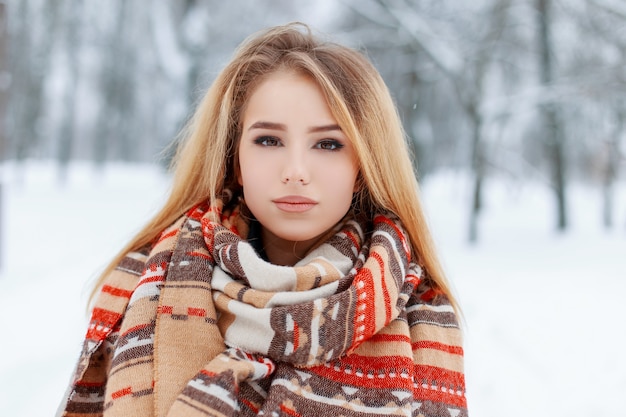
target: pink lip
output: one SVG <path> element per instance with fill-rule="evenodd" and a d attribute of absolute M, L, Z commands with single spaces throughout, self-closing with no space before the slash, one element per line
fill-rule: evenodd
<path fill-rule="evenodd" d="M 318 203 L 311 199 L 305 197 L 299 196 L 285 196 L 272 200 L 272 201 L 279 209 L 286 212 L 299 213 L 307 211 L 313 208 Z"/>

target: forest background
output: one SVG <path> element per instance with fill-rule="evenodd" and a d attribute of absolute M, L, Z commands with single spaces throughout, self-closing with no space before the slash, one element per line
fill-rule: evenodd
<path fill-rule="evenodd" d="M 175 1 L 0 0 L 0 160 L 21 161 L 34 158 L 58 161 L 58 178 L 62 182 L 70 160 L 92 161 L 96 167 L 112 161 L 168 163 L 167 145 L 173 141 L 204 90 L 231 55 L 235 46 L 251 33 L 264 27 L 299 19 L 336 39 L 367 52 L 391 88 L 415 154 L 420 179 L 440 170 L 464 170 L 472 176 L 472 197 L 467 203 L 467 239 L 475 242 L 479 237 L 479 216 L 484 198 L 483 184 L 490 175 L 505 176 L 515 181 L 538 180 L 551 190 L 554 201 L 554 229 L 568 229 L 568 184 L 579 180 L 597 186 L 602 204 L 599 216 L 606 227 L 626 227 L 626 213 L 614 213 L 614 189 L 624 164 L 624 135 L 626 112 L 626 4 L 619 0 L 480 0 L 460 3 L 448 0 L 326 0 L 314 3 L 301 0 Z"/>

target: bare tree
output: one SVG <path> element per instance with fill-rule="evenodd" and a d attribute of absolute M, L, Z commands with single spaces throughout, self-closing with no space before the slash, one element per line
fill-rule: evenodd
<path fill-rule="evenodd" d="M 211 2 L 203 0 L 184 0 L 179 2 L 110 0 L 106 2 L 87 3 L 82 0 L 5 0 L 9 16 L 11 96 L 7 129 L 11 132 L 7 149 L 11 157 L 20 160 L 27 158 L 55 158 L 59 163 L 61 177 L 65 163 L 72 158 L 90 159 L 99 164 L 109 160 L 153 161 L 158 154 L 173 138 L 194 105 L 199 91 L 205 88 L 237 44 L 253 31 L 270 25 L 300 19 L 317 6 L 303 0 L 243 0 L 236 2 Z"/>
<path fill-rule="evenodd" d="M 6 113 L 8 101 L 8 88 L 9 78 L 7 64 L 7 26 L 6 5 L 4 1 L 0 1 L 0 161 L 5 161 L 6 131 Z M 3 224 L 4 214 L 3 210 L 4 204 L 4 180 L 0 175 L 0 266 L 2 266 L 3 260 L 3 254 L 4 244 L 3 239 L 4 235 L 3 230 Z"/>
<path fill-rule="evenodd" d="M 44 123 L 45 111 L 44 89 L 46 76 L 49 70 L 52 47 L 58 28 L 59 7 L 61 0 L 55 0 L 45 1 L 40 9 L 29 0 L 24 0 L 11 5 L 17 9 L 13 15 L 14 20 L 10 34 L 10 47 L 11 83 L 10 87 L 11 101 L 9 112 L 12 123 L 10 139 L 13 156 L 18 160 L 22 160 L 32 154 L 34 149 L 40 145 Z M 33 26 L 39 29 L 33 31 Z"/>
<path fill-rule="evenodd" d="M 0 161 L 4 161 L 6 157 L 7 130 L 6 123 L 6 118 L 8 102 L 8 93 L 10 81 L 9 68 L 7 64 L 8 58 L 8 44 L 7 21 L 7 15 L 6 4 L 4 1 L 0 0 Z M 0 199 L 2 194 L 0 188 Z M 0 200 L 0 210 L 2 205 Z"/>
<path fill-rule="evenodd" d="M 502 37 L 509 24 L 509 14 L 510 0 L 495 0 L 483 7 L 478 7 L 474 24 L 480 21 L 481 30 L 474 34 L 465 31 L 461 18 L 448 15 L 445 27 L 433 28 L 432 22 L 422 13 L 417 4 L 409 1 L 395 2 L 384 0 L 375 0 L 384 15 L 366 16 L 372 21 L 384 26 L 394 27 L 408 37 L 408 43 L 421 52 L 421 57 L 429 60 L 439 73 L 452 87 L 457 103 L 465 115 L 469 130 L 470 165 L 473 175 L 473 180 L 468 238 L 471 243 L 478 239 L 478 219 L 482 208 L 483 189 L 488 163 L 488 157 L 484 135 L 485 123 L 491 123 L 494 115 L 485 113 L 486 109 L 483 105 L 486 98 L 485 89 L 486 78 L 490 73 L 490 68 L 498 57 L 497 51 L 501 48 Z M 360 3 L 354 6 L 355 11 L 363 14 Z M 419 71 L 419 66 L 413 65 L 414 71 Z M 415 78 L 421 77 L 418 73 Z M 459 125 L 457 133 L 461 130 Z"/>
<path fill-rule="evenodd" d="M 626 7 L 619 2 L 591 0 L 575 1 L 559 4 L 559 9 L 578 29 L 580 44 L 575 48 L 559 52 L 562 60 L 560 76 L 575 87 L 576 95 L 566 106 L 570 108 L 578 108 L 576 116 L 562 120 L 568 137 L 567 150 L 579 152 L 578 160 L 590 162 L 573 168 L 587 177 L 599 179 L 598 183 L 602 200 L 601 221 L 605 228 L 612 228 L 614 221 L 614 202 L 615 184 L 619 178 L 620 165 L 624 158 L 620 148 L 622 139 L 625 132 L 626 103 L 623 98 L 626 93 L 626 32 L 622 29 L 626 21 Z M 580 131 L 585 132 L 581 138 Z"/>
<path fill-rule="evenodd" d="M 66 6 L 64 10 L 64 25 L 63 47 L 66 57 L 67 79 L 67 84 L 64 89 L 61 101 L 63 111 L 61 124 L 59 130 L 59 136 L 57 152 L 57 159 L 59 164 L 61 181 L 65 179 L 67 167 L 72 156 L 75 140 L 78 82 L 80 75 L 79 57 L 81 42 L 80 30 L 81 24 L 81 15 L 83 4 L 83 0 L 66 0 Z"/>
<path fill-rule="evenodd" d="M 626 126 L 626 106 L 622 100 L 621 106 L 615 106 L 615 127 L 613 132 L 605 143 L 606 148 L 605 159 L 602 182 L 603 190 L 603 224 L 605 228 L 609 229 L 613 227 L 614 221 L 614 185 L 618 177 L 619 166 L 621 157 L 620 148 L 622 135 Z"/>
<path fill-rule="evenodd" d="M 133 39 L 128 32 L 132 25 L 131 2 L 118 1 L 114 10 L 115 19 L 109 33 L 105 34 L 104 48 L 104 59 L 100 74 L 100 91 L 102 95 L 102 106 L 98 120 L 95 135 L 94 159 L 97 164 L 103 164 L 107 159 L 118 157 L 123 160 L 132 160 L 134 153 L 134 117 L 135 105 L 136 55 L 133 49 Z"/>
<path fill-rule="evenodd" d="M 541 112 L 545 136 L 544 140 L 550 164 L 552 184 L 555 194 L 557 206 L 557 230 L 565 230 L 567 226 L 566 177 L 565 137 L 561 112 L 557 102 L 546 102 L 541 105 Z M 551 31 L 552 11 L 551 0 L 536 0 L 539 52 L 539 65 L 540 81 L 543 86 L 550 87 L 554 80 L 554 49 Z"/>
<path fill-rule="evenodd" d="M 619 177 L 619 170 L 620 164 L 625 158 L 621 151 L 621 143 L 626 130 L 626 103 L 624 99 L 626 79 L 623 69 L 626 65 L 626 34 L 622 31 L 612 30 L 613 25 L 623 26 L 626 22 L 626 8 L 622 3 L 608 4 L 592 0 L 588 2 L 590 7 L 585 15 L 589 17 L 589 21 L 592 25 L 593 33 L 620 52 L 620 62 L 617 71 L 611 71 L 611 78 L 621 83 L 621 88 L 615 88 L 614 82 L 607 85 L 609 91 L 605 91 L 601 98 L 612 97 L 612 110 L 614 122 L 614 128 L 604 143 L 605 147 L 605 154 L 602 184 L 603 207 L 602 212 L 602 219 L 604 227 L 608 229 L 614 226 L 614 203 L 615 183 Z M 611 25 L 605 25 L 602 16 L 610 18 Z"/>
<path fill-rule="evenodd" d="M 443 0 L 343 0 L 345 13 L 335 12 L 335 34 L 367 51 L 391 89 L 418 160 L 416 171 L 422 178 L 437 169 L 462 169 L 470 172 L 468 239 L 478 240 L 488 177 L 493 173 L 521 179 L 530 175 L 548 180 L 554 191 L 558 216 L 557 231 L 567 226 L 566 186 L 571 177 L 588 178 L 592 169 L 605 175 L 596 185 L 603 190 L 605 225 L 612 219 L 611 203 L 623 158 L 616 150 L 623 142 L 623 107 L 626 34 L 622 28 L 626 9 L 618 0 L 574 0 L 562 3 L 545 0 L 483 0 L 461 3 Z M 271 14 L 262 6 L 270 1 L 210 2 L 202 0 L 129 2 L 120 0 L 88 5 L 82 0 L 3 0 L 9 15 L 9 58 L 1 63 L 9 66 L 11 77 L 0 76 L 0 90 L 9 79 L 11 96 L 4 128 L 7 157 L 18 159 L 29 157 L 57 158 L 61 168 L 72 158 L 89 158 L 100 163 L 111 160 L 151 161 L 175 136 L 202 92 L 242 39 L 252 31 L 307 15 L 301 10 L 310 6 L 302 0 L 273 0 Z M 601 141 L 610 150 L 598 169 Z"/>
<path fill-rule="evenodd" d="M 290 0 L 271 0 L 272 13 L 268 14 L 265 7 L 259 7 L 264 3 L 257 0 L 241 0 L 235 4 L 227 2 L 210 2 L 199 0 L 186 0 L 178 2 L 162 3 L 156 2 L 153 9 L 152 26 L 153 42 L 157 57 L 157 65 L 162 74 L 174 85 L 178 88 L 186 112 L 171 124 L 177 129 L 183 125 L 196 104 L 200 95 L 239 43 L 254 30 L 259 30 L 268 25 L 282 23 L 305 6 L 305 2 Z M 162 159 L 165 164 L 169 163 L 170 153 Z M 168 51 L 176 56 L 167 56 L 163 51 Z M 174 147 L 168 147 L 168 151 L 173 151 Z"/>

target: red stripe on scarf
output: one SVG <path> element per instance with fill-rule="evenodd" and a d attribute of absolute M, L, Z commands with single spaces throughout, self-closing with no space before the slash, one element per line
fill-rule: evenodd
<path fill-rule="evenodd" d="M 157 312 L 161 314 L 168 315 L 169 313 L 169 315 L 173 314 L 173 306 L 167 306 L 163 305 L 158 307 Z"/>
<path fill-rule="evenodd" d="M 459 355 L 463 355 L 463 348 L 459 346 L 449 345 L 438 342 L 432 341 L 419 341 L 412 344 L 412 350 L 423 349 L 430 349 L 442 351 L 447 353 Z"/>
<path fill-rule="evenodd" d="M 299 328 L 298 324 L 294 321 L 293 338 L 293 350 L 294 352 L 298 350 L 299 346 Z"/>
<path fill-rule="evenodd" d="M 374 334 L 367 342 L 373 342 L 377 343 L 382 342 L 402 342 L 410 344 L 411 340 L 409 336 L 404 335 L 394 334 Z"/>
<path fill-rule="evenodd" d="M 148 324 L 144 324 L 135 326 L 126 330 L 121 336 L 124 336 L 134 331 L 141 330 L 139 329 L 145 328 L 150 326 L 149 322 Z"/>
<path fill-rule="evenodd" d="M 189 209 L 186 215 L 188 218 L 193 219 L 199 221 L 209 209 L 207 202 L 203 202 Z M 215 210 L 210 210 L 213 211 Z"/>
<path fill-rule="evenodd" d="M 104 340 L 108 335 L 116 324 L 121 319 L 121 315 L 112 311 L 96 307 L 93 311 L 89 328 L 86 335 L 87 339 L 99 341 Z"/>
<path fill-rule="evenodd" d="M 127 395 L 131 395 L 132 393 L 132 388 L 130 387 L 126 387 L 122 389 L 114 392 L 111 395 L 114 400 L 122 397 Z"/>
<path fill-rule="evenodd" d="M 385 326 L 391 321 L 391 304 L 389 292 L 386 280 L 384 262 L 381 256 L 376 252 L 371 252 L 370 257 L 374 258 L 377 262 L 379 266 L 381 277 L 381 282 L 383 294 L 385 310 Z"/>
<path fill-rule="evenodd" d="M 415 365 L 414 372 L 415 372 L 416 386 L 414 390 L 415 399 L 419 401 L 427 400 L 441 402 L 459 407 L 466 407 L 465 388 L 464 375 L 461 373 L 442 368 L 424 365 Z"/>
<path fill-rule="evenodd" d="M 353 323 L 354 329 L 352 346 L 356 347 L 365 340 L 372 336 L 375 330 L 375 307 L 374 303 L 375 297 L 375 290 L 372 272 L 366 268 L 362 268 L 357 273 L 353 281 L 353 285 L 355 289 L 357 299 L 354 319 Z"/>
<path fill-rule="evenodd" d="M 147 266 L 146 270 L 148 270 L 148 269 L 152 272 L 156 272 L 159 268 L 162 270 L 166 270 L 167 268 L 167 262 L 162 262 L 158 264 L 151 264 Z"/>
<path fill-rule="evenodd" d="M 132 291 L 126 290 L 108 285 L 104 285 L 101 291 L 108 294 L 118 297 L 128 298 L 132 295 Z"/>
<path fill-rule="evenodd" d="M 201 308 L 194 308 L 190 307 L 186 310 L 188 310 L 188 315 L 191 316 L 203 317 L 206 316 L 206 310 Z"/>
<path fill-rule="evenodd" d="M 256 405 L 249 401 L 241 397 L 237 399 L 240 401 L 252 411 L 255 415 L 258 414 L 259 410 L 259 409 Z"/>
<path fill-rule="evenodd" d="M 411 260 L 411 252 L 407 244 L 405 236 L 403 232 L 398 228 L 396 224 L 387 217 L 381 215 L 377 215 L 374 219 L 374 224 L 384 223 L 388 225 L 393 228 L 396 234 L 400 238 L 402 245 L 403 249 L 407 257 L 408 262 L 412 261 Z"/>
<path fill-rule="evenodd" d="M 161 275 L 156 275 L 158 276 L 144 277 L 138 282 L 137 287 L 146 283 L 154 282 L 163 281 L 163 276 Z"/>
<path fill-rule="evenodd" d="M 210 254 L 194 251 L 192 252 L 188 252 L 187 255 L 197 257 L 203 258 L 213 262 L 213 258 Z"/>
<path fill-rule="evenodd" d="M 349 231 L 346 231 L 345 233 L 348 238 L 352 241 L 353 245 L 357 252 L 357 254 L 360 250 L 360 246 L 358 241 L 354 233 Z"/>
<path fill-rule="evenodd" d="M 418 276 L 414 274 L 407 274 L 405 277 L 405 282 L 410 283 L 411 283 L 416 287 L 420 284 L 421 280 L 422 279 Z"/>
<path fill-rule="evenodd" d="M 461 408 L 467 408 L 466 397 L 463 395 L 459 395 L 455 393 L 445 392 L 434 389 L 425 389 L 420 386 L 414 390 L 414 396 L 415 400 L 420 401 L 429 401 L 447 404 Z"/>
<path fill-rule="evenodd" d="M 300 417 L 301 415 L 294 410 L 285 406 L 286 405 L 282 404 L 280 406 L 281 411 L 282 411 L 287 414 L 296 417 Z"/>
<path fill-rule="evenodd" d="M 345 384 L 357 387 L 385 389 L 402 389 L 413 390 L 413 384 L 412 371 L 414 364 L 410 358 L 395 356 L 367 357 L 356 354 L 351 354 L 332 364 L 317 366 L 309 369 L 314 373 L 319 376 L 341 384 Z"/>
<path fill-rule="evenodd" d="M 161 235 L 157 242 L 158 243 L 159 243 L 166 239 L 171 237 L 176 236 L 179 230 L 177 229 L 172 231 Z"/>

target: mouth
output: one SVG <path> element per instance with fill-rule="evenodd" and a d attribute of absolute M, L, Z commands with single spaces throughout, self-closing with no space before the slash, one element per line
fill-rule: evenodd
<path fill-rule="evenodd" d="M 318 204 L 316 201 L 302 196 L 286 196 L 271 200 L 276 206 L 279 209 L 286 212 L 295 213 L 300 213 L 305 212 L 311 209 Z"/>

